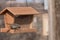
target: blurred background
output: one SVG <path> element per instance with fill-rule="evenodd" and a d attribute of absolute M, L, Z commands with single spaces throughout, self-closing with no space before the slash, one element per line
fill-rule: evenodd
<path fill-rule="evenodd" d="M 4 8 L 9 7 L 32 7 L 38 11 L 39 13 L 39 15 L 35 15 L 33 24 L 33 28 L 36 28 L 37 32 L 40 36 L 38 39 L 41 40 L 48 40 L 48 0 L 0 0 L 0 10 L 1 12 Z M 0 27 L 4 27 L 4 19 L 3 21 L 4 17 L 3 15 L 0 15 Z"/>

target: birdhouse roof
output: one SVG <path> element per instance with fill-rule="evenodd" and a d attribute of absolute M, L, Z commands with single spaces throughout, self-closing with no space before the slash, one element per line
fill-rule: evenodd
<path fill-rule="evenodd" d="M 8 7 L 6 8 L 0 12 L 0 14 L 3 14 L 8 11 L 12 13 L 14 15 L 32 15 L 39 14 L 39 12 L 37 12 L 34 8 L 30 7 Z"/>

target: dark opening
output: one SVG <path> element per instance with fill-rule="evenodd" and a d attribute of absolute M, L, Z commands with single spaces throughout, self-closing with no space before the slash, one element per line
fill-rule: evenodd
<path fill-rule="evenodd" d="M 19 15 L 21 16 L 16 16 L 15 19 L 15 23 L 18 24 L 22 25 L 26 24 L 30 24 L 33 20 L 33 15 Z"/>

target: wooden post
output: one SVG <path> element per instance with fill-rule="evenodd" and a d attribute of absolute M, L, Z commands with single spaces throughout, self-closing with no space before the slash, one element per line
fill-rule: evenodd
<path fill-rule="evenodd" d="M 48 5 L 49 5 L 48 9 L 49 19 L 49 40 L 55 40 L 55 32 L 56 20 L 55 9 L 55 0 L 48 0 Z"/>
<path fill-rule="evenodd" d="M 55 4 L 56 14 L 57 23 L 56 30 L 56 40 L 60 40 L 60 0 L 55 0 Z"/>

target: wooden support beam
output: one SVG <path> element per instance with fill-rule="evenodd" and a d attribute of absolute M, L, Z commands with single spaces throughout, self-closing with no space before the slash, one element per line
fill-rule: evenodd
<path fill-rule="evenodd" d="M 49 19 L 49 40 L 55 40 L 55 32 L 56 20 L 55 9 L 55 0 L 48 0 L 48 5 L 49 5 L 48 9 Z"/>

